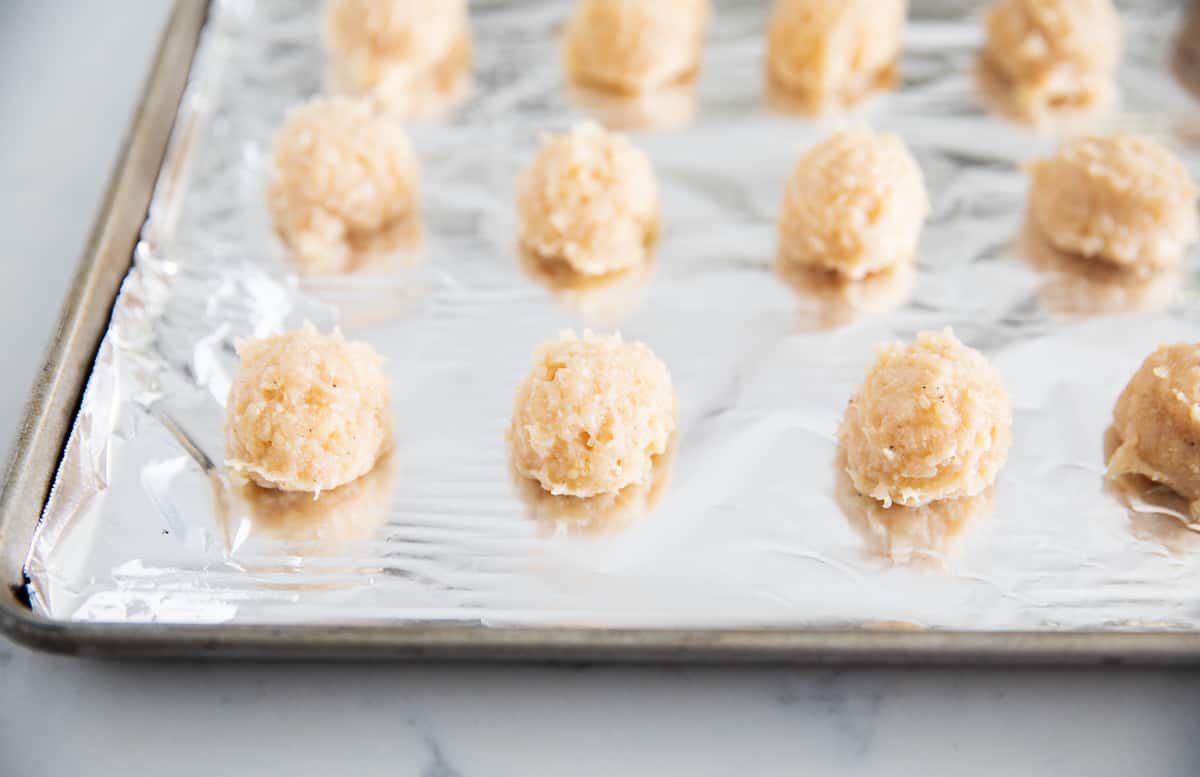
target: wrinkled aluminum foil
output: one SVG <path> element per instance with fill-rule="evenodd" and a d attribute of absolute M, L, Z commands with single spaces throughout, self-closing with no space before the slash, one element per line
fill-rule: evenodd
<path fill-rule="evenodd" d="M 695 104 L 685 92 L 631 109 L 676 127 L 634 135 L 658 168 L 665 228 L 652 273 L 567 289 L 514 251 L 513 181 L 545 130 L 565 129 L 587 112 L 615 110 L 564 85 L 557 41 L 569 4 L 552 0 L 472 3 L 477 66 L 472 96 L 449 118 L 410 128 L 423 168 L 424 260 L 392 273 L 297 279 L 271 230 L 262 200 L 271 134 L 291 105 L 321 90 L 325 69 L 314 2 L 222 0 L 208 25 L 133 269 L 124 284 L 26 568 L 36 610 L 56 619 L 177 623 L 411 621 L 604 625 L 877 625 L 965 629 L 1195 629 L 1200 623 L 1200 536 L 1153 503 L 1155 493 L 1117 495 L 1103 488 L 1105 435 L 1115 397 L 1146 354 L 1162 341 L 1200 340 L 1195 251 L 1182 273 L 1134 281 L 1058 258 L 1023 230 L 1026 179 L 1019 165 L 1056 147 L 1055 133 L 1025 129 L 986 113 L 972 72 L 982 33 L 978 3 L 914 3 L 897 91 L 870 100 L 848 117 L 807 120 L 768 111 L 762 88 L 766 0 L 718 2 Z M 993 493 L 952 509 L 889 514 L 849 493 L 834 464 L 838 419 L 881 342 L 948 325 L 998 366 L 1015 400 L 1015 445 Z M 308 319 L 370 343 L 387 357 L 394 386 L 397 451 L 366 479 L 315 501 L 236 487 L 223 468 L 223 405 L 235 365 L 234 339 L 282 331 Z M 514 394 L 536 343 L 587 326 L 646 341 L 672 369 L 681 411 L 676 447 L 649 484 L 602 504 L 561 504 L 511 477 L 504 436 Z M 803 150 L 836 126 L 859 120 L 902 134 L 923 166 L 933 201 L 916 272 L 846 290 L 774 274 L 775 220 L 787 173 Z M 1127 43 L 1117 108 L 1088 126 L 1140 129 L 1171 144 L 1200 177 L 1200 108 L 1168 67 L 1184 9 L 1169 0 L 1130 1 L 1123 5 Z"/>

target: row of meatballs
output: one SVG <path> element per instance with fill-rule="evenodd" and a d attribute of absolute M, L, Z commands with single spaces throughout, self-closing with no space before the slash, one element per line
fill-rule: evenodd
<path fill-rule="evenodd" d="M 1012 403 L 999 374 L 981 353 L 964 345 L 948 330 L 921 333 L 912 344 L 890 343 L 877 346 L 876 360 L 844 412 L 839 435 L 838 463 L 857 492 L 883 508 L 937 506 L 977 497 L 990 489 L 1007 459 L 1012 440 Z M 227 467 L 236 475 L 269 490 L 312 493 L 314 498 L 366 475 L 393 446 L 389 382 L 381 358 L 370 346 L 346 341 L 338 332 L 324 336 L 307 323 L 300 331 L 239 343 L 241 362 L 227 402 Z M 651 480 L 657 459 L 672 447 L 677 425 L 677 400 L 668 368 L 645 344 L 611 336 L 565 334 L 536 348 L 531 371 L 517 391 L 507 438 L 513 470 L 548 494 L 582 499 L 618 493 Z M 1179 344 L 1157 348 L 1134 375 L 1116 403 L 1113 428 L 1120 441 L 1109 461 L 1109 478 L 1138 475 L 1172 488 L 1190 503 L 1193 515 L 1200 516 L 1200 466 L 1194 452 L 1200 436 L 1200 344 Z"/>
<path fill-rule="evenodd" d="M 331 87 L 343 93 L 371 97 L 399 116 L 420 114 L 431 96 L 453 93 L 465 79 L 471 65 L 471 34 L 466 0 L 332 0 L 326 11 L 324 41 L 329 54 Z M 1110 0 L 997 0 L 987 11 L 984 23 L 986 36 L 980 62 L 1011 99 L 1008 103 L 1021 117 L 1032 120 L 1067 109 L 1089 108 L 1103 103 L 1112 90 L 1113 76 L 1121 55 L 1121 22 Z M 894 84 L 908 9 L 908 0 L 774 0 L 766 37 L 766 70 L 770 87 L 810 108 L 852 104 L 871 92 Z M 711 0 L 578 0 L 562 40 L 564 64 L 573 82 L 617 94 L 646 94 L 692 80 L 700 68 L 703 46 L 712 13 Z"/>
<path fill-rule="evenodd" d="M 303 271 L 346 272 L 389 235 L 419 232 L 418 165 L 402 128 L 361 101 L 319 98 L 293 112 L 276 137 L 266 200 L 277 232 Z M 1062 251 L 1145 273 L 1174 264 L 1197 235 L 1196 187 L 1185 166 L 1166 148 L 1149 137 L 1122 132 L 1112 136 L 1082 136 L 1065 143 L 1052 158 L 1031 163 L 1030 219 L 1050 244 Z M 835 133 L 806 152 L 796 164 L 784 193 L 778 221 L 780 260 L 787 265 L 821 268 L 855 280 L 912 259 L 930 203 L 920 168 L 901 137 L 860 127 Z M 626 137 L 587 122 L 563 134 L 549 136 L 517 182 L 515 201 L 520 245 L 543 261 L 560 263 L 581 276 L 602 276 L 646 262 L 660 231 L 660 201 L 652 161 Z"/>

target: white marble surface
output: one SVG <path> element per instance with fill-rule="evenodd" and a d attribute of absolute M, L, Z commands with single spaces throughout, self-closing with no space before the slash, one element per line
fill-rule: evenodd
<path fill-rule="evenodd" d="M 1200 775 L 1200 673 L 1174 671 L 826 670 L 535 668 L 302 664 L 159 664 L 104 662 L 39 655 L 0 640 L 0 777 L 60 777 L 66 775 L 418 775 L 422 777 L 642 775 L 956 775 L 1137 775 L 1147 777 Z M 166 10 L 163 0 L 119 0 L 109 3 L 0 0 L 0 223 L 7 282 L 0 286 L 0 349 L 12 364 L 0 386 L 0 444 L 13 427 L 107 177 Z"/>

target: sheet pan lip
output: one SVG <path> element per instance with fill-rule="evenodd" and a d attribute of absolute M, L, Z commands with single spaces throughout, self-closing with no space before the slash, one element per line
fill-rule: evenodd
<path fill-rule="evenodd" d="M 34 649 L 70 654 L 141 657 L 284 658 L 367 658 L 439 660 L 786 663 L 867 664 L 1200 664 L 1200 632 L 877 631 L 780 628 L 736 629 L 522 627 L 380 622 L 345 624 L 243 624 L 197 625 L 90 623 L 53 620 L 33 613 L 16 594 L 24 580 L 18 565 L 6 575 L 0 595 L 0 632 Z M 95 226 L 84 251 L 25 415 L 0 499 L 0 558 L 24 557 L 27 547 L 11 548 L 18 522 L 38 519 L 76 413 L 94 352 L 105 330 L 120 278 L 124 277 L 167 145 L 210 0 L 176 0 Z M 119 275 L 110 293 L 96 286 L 114 272 Z M 150 166 L 149 180 L 139 180 L 135 162 Z M 112 244 L 129 243 L 130 250 L 116 256 Z M 127 218 L 131 205 L 138 205 L 136 219 Z"/>
<path fill-rule="evenodd" d="M 76 417 L 94 357 L 105 332 L 119 287 L 126 275 L 168 145 L 204 23 L 208 16 L 211 0 L 176 0 L 147 75 L 139 104 L 131 120 L 92 229 L 83 250 L 24 412 L 0 494 L 0 567 L 5 591 L 0 596 L 0 632 L 29 643 L 30 629 L 45 632 L 44 626 L 15 593 L 24 585 L 23 564 L 64 451 L 67 437 Z"/>
<path fill-rule="evenodd" d="M 1200 634 L 1187 632 L 1133 633 L 1085 631 L 1063 632 L 975 632 L 953 631 L 883 632 L 862 630 L 607 628 L 493 627 L 466 625 L 371 623 L 340 625 L 185 625 L 89 623 L 53 621 L 19 609 L 14 600 L 0 604 L 0 630 L 31 648 L 63 654 L 136 658 L 303 659 L 379 659 L 429 661 L 662 663 L 770 664 L 1038 666 L 1042 665 L 1121 666 L 1200 665 Z"/>

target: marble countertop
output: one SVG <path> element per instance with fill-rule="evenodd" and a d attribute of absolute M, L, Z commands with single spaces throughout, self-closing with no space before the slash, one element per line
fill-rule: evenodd
<path fill-rule="evenodd" d="M 162 663 L 112 662 L 40 655 L 0 639 L 0 776 L 125 775 L 343 774 L 436 777 L 639 775 L 956 775 L 1121 775 L 1194 777 L 1200 772 L 1200 672 L 1156 670 L 879 670 L 424 666 L 372 664 Z M 167 9 L 166 1 L 77 2 L 0 4 L 0 213 L 8 281 L 0 287 L 0 350 L 11 358 L 8 379 L 0 385 L 0 446 L 7 445 L 104 187 Z"/>

